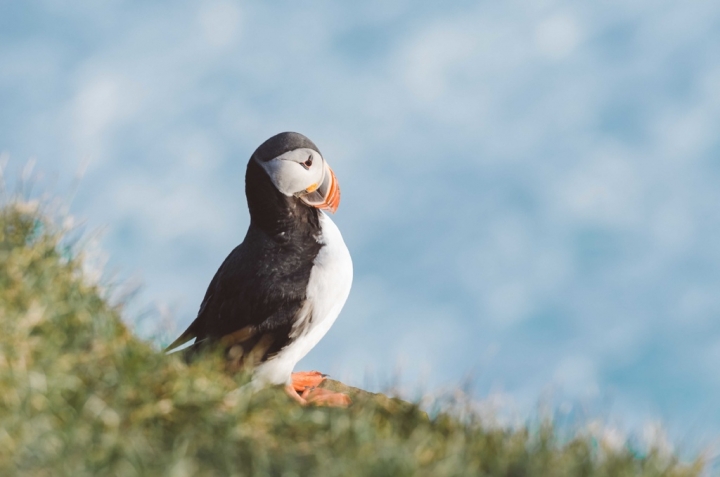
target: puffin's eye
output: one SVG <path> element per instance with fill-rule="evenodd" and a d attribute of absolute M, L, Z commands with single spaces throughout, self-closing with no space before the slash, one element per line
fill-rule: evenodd
<path fill-rule="evenodd" d="M 313 155 L 311 154 L 307 160 L 303 163 L 301 164 L 307 169 L 308 169 L 312 166 L 313 160 Z"/>

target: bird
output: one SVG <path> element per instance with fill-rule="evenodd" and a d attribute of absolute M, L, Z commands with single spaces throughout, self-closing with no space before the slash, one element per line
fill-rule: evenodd
<path fill-rule="evenodd" d="M 230 252 L 211 280 L 194 322 L 165 350 L 169 352 L 195 339 L 184 351 L 187 356 L 195 357 L 202 349 L 221 347 L 230 370 L 248 369 L 252 375 L 250 385 L 255 389 L 281 384 L 289 396 L 301 404 L 347 406 L 351 402 L 347 395 L 328 391 L 317 387 L 327 376 L 317 371 L 293 373 L 295 366 L 324 336 L 336 320 L 349 296 L 353 278 L 353 263 L 340 231 L 326 212 L 335 213 L 340 203 L 340 190 L 336 176 L 317 146 L 303 134 L 284 131 L 266 140 L 251 155 L 246 167 L 245 188 L 250 222 L 244 241 Z"/>

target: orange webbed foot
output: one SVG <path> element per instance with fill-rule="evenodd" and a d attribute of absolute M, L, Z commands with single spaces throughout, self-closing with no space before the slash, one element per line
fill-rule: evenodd
<path fill-rule="evenodd" d="M 324 382 L 328 376 L 316 371 L 309 371 L 307 372 L 299 372 L 291 374 L 291 383 L 285 388 L 287 393 L 295 400 L 303 405 L 311 404 L 319 406 L 343 407 L 347 407 L 351 404 L 351 400 L 348 395 L 317 387 Z"/>
<path fill-rule="evenodd" d="M 300 372 L 292 373 L 291 377 L 292 385 L 296 392 L 302 393 L 308 389 L 314 388 L 318 386 L 326 379 L 327 376 L 317 371 L 309 371 L 307 372 Z"/>
<path fill-rule="evenodd" d="M 301 405 L 304 406 L 308 404 L 307 400 L 297 393 L 292 384 L 287 384 L 284 388 L 285 393 L 292 399 Z"/>

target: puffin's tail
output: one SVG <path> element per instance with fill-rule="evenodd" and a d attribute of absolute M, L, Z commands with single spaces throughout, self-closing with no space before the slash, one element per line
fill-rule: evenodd
<path fill-rule="evenodd" d="M 182 333 L 179 337 L 164 350 L 165 353 L 168 353 L 197 337 L 197 334 L 195 328 L 195 322 L 193 322 L 186 331 Z"/>

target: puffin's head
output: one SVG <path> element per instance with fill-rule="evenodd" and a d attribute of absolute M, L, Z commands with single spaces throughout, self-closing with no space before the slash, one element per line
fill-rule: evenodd
<path fill-rule="evenodd" d="M 336 177 L 314 143 L 302 134 L 291 132 L 284 132 L 270 138 L 257 148 L 250 160 L 255 161 L 265 170 L 275 187 L 284 195 L 296 197 L 309 206 L 333 212 L 337 211 L 340 201 L 340 191 Z"/>

